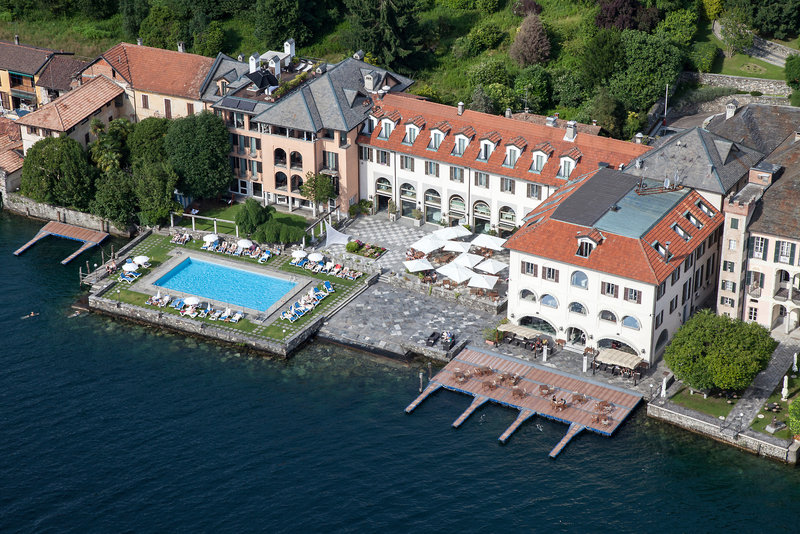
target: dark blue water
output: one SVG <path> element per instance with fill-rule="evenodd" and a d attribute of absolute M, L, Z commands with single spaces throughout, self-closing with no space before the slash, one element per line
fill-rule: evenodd
<path fill-rule="evenodd" d="M 0 327 L 3 333 L 0 367 L 0 532 L 320 532 L 405 531 L 728 532 L 787 532 L 796 530 L 800 483 L 798 470 L 758 458 L 646 419 L 641 411 L 611 439 L 589 434 L 577 437 L 554 462 L 546 455 L 567 429 L 555 422 L 529 420 L 504 447 L 496 439 L 514 419 L 515 412 L 495 406 L 484 406 L 458 431 L 449 427 L 471 399 L 451 392 L 438 393 L 409 416 L 402 410 L 417 394 L 419 368 L 327 345 L 309 346 L 288 363 L 243 355 L 232 350 L 97 316 L 68 318 L 68 307 L 78 294 L 77 265 L 58 264 L 77 244 L 49 237 L 18 258 L 10 253 L 33 235 L 41 224 L 0 214 Z M 29 320 L 19 318 L 33 309 L 42 314 Z"/>

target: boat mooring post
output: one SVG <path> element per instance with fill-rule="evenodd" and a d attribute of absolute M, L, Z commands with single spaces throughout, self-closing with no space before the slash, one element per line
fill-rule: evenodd
<path fill-rule="evenodd" d="M 421 370 L 420 369 L 419 376 L 419 392 L 421 393 L 423 390 L 423 380 L 424 372 Z"/>

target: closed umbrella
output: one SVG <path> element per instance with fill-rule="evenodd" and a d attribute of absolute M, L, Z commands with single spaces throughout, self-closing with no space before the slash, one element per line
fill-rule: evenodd
<path fill-rule="evenodd" d="M 452 262 L 435 270 L 436 271 L 457 283 L 461 283 L 469 279 L 477 273 L 464 266 Z"/>
<path fill-rule="evenodd" d="M 204 242 L 209 243 L 217 241 L 220 237 L 216 234 L 212 233 L 204 236 L 203 239 Z"/>
<path fill-rule="evenodd" d="M 318 252 L 315 252 L 308 255 L 308 260 L 312 262 L 319 262 L 324 260 L 324 258 L 322 254 Z"/>
<path fill-rule="evenodd" d="M 292 257 L 297 259 L 301 258 L 306 257 L 307 253 L 303 250 L 296 250 L 292 252 Z"/>
<path fill-rule="evenodd" d="M 191 296 L 184 299 L 184 303 L 189 306 L 197 306 L 200 302 L 198 297 L 192 296 Z"/>
<path fill-rule="evenodd" d="M 242 248 L 249 248 L 253 246 L 253 242 L 251 240 L 247 239 L 242 239 L 238 240 L 237 245 Z"/>
<path fill-rule="evenodd" d="M 453 252 L 457 252 L 461 253 L 468 252 L 472 244 L 468 242 L 458 241 L 454 241 L 450 240 L 445 242 L 444 249 L 446 251 Z"/>
<path fill-rule="evenodd" d="M 484 260 L 482 256 L 465 252 L 460 255 L 452 262 L 469 268 L 473 268 Z"/>
<path fill-rule="evenodd" d="M 489 258 L 477 265 L 475 268 L 482 271 L 487 272 L 491 274 L 496 274 L 504 269 L 509 267 L 509 265 L 503 262 Z"/>
<path fill-rule="evenodd" d="M 419 259 L 407 261 L 403 262 L 406 269 L 411 273 L 434 269 L 434 267 L 428 260 L 423 258 L 424 259 Z"/>
<path fill-rule="evenodd" d="M 468 286 L 477 288 L 486 289 L 492 289 L 495 285 L 499 278 L 497 276 L 478 274 L 476 274 L 469 279 Z"/>
<path fill-rule="evenodd" d="M 147 256 L 141 255 L 133 258 L 134 263 L 141 265 L 147 264 L 149 261 L 149 257 Z"/>
<path fill-rule="evenodd" d="M 132 263 L 125 263 L 122 267 L 123 270 L 127 272 L 133 272 L 137 270 L 139 266 L 135 263 L 130 262 Z"/>

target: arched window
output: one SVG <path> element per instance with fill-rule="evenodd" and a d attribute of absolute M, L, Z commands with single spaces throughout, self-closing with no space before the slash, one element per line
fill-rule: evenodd
<path fill-rule="evenodd" d="M 574 271 L 571 276 L 571 286 L 578 287 L 583 289 L 587 289 L 588 285 L 588 279 L 586 275 L 580 271 Z"/>
<path fill-rule="evenodd" d="M 479 201 L 474 204 L 473 211 L 474 215 L 476 216 L 488 218 L 492 215 L 489 206 L 484 201 Z"/>
<path fill-rule="evenodd" d="M 380 193 L 386 193 L 391 194 L 392 190 L 391 182 L 386 177 L 380 177 L 376 182 L 376 191 Z"/>
<path fill-rule="evenodd" d="M 658 349 L 665 344 L 668 338 L 668 333 L 667 329 L 664 329 L 660 334 L 657 340 L 656 347 L 656 349 Z"/>
<path fill-rule="evenodd" d="M 534 302 L 536 301 L 536 297 L 534 293 L 531 291 L 527 289 L 523 289 L 520 293 L 520 299 L 529 301 Z"/>
<path fill-rule="evenodd" d="M 608 310 L 602 310 L 599 315 L 599 318 L 602 320 L 616 323 L 617 319 L 615 314 L 612 312 Z"/>
<path fill-rule="evenodd" d="M 541 297 L 540 301 L 543 306 L 554 308 L 558 308 L 558 303 L 557 299 L 553 296 L 548 294 L 546 294 Z"/>
<path fill-rule="evenodd" d="M 640 329 L 640 325 L 639 321 L 635 318 L 631 316 L 624 316 L 622 319 L 622 325 L 629 328 L 636 329 Z"/>
<path fill-rule="evenodd" d="M 436 191 L 432 189 L 428 189 L 425 193 L 425 204 L 430 205 L 437 205 L 437 206 L 441 205 L 441 198 L 440 194 Z"/>
<path fill-rule="evenodd" d="M 279 166 L 286 166 L 286 153 L 282 148 L 277 148 L 274 152 L 274 165 Z"/>
<path fill-rule="evenodd" d="M 499 223 L 514 226 L 516 223 L 516 218 L 514 210 L 508 206 L 500 207 L 499 214 Z"/>
<path fill-rule="evenodd" d="M 282 172 L 278 172 L 275 176 L 275 188 L 281 190 L 285 191 L 287 187 L 287 183 L 288 179 L 286 174 Z"/>
<path fill-rule="evenodd" d="M 585 306 L 577 302 L 573 302 L 569 304 L 569 311 L 575 313 L 577 313 L 583 315 L 587 315 L 588 312 Z"/>
<path fill-rule="evenodd" d="M 449 203 L 449 209 L 450 213 L 457 213 L 461 214 L 465 213 L 466 209 L 465 204 L 463 198 L 457 195 L 455 195 L 450 198 Z"/>
<path fill-rule="evenodd" d="M 298 175 L 292 175 L 291 180 L 291 191 L 294 192 L 300 192 L 300 189 L 303 183 L 303 178 Z"/>
<path fill-rule="evenodd" d="M 416 191 L 414 186 L 410 184 L 406 183 L 400 187 L 400 193 L 401 197 L 409 199 L 416 199 Z"/>
<path fill-rule="evenodd" d="M 302 169 L 302 159 L 303 161 L 302 155 L 298 152 L 294 151 L 290 153 L 290 164 L 291 168 L 296 169 Z"/>

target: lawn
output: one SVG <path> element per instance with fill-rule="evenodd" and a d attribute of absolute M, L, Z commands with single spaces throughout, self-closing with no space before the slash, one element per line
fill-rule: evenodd
<path fill-rule="evenodd" d="M 199 215 L 201 216 L 234 221 L 238 212 L 242 209 L 243 203 L 235 203 L 230 205 L 226 205 L 201 209 Z M 288 225 L 295 226 L 304 229 L 308 226 L 309 222 L 305 217 L 296 214 L 276 211 L 273 215 L 274 219 Z M 235 225 L 217 221 L 217 232 L 226 234 L 235 235 Z M 197 219 L 195 228 L 199 231 L 214 231 L 214 222 L 212 221 Z M 184 217 L 175 225 L 187 228 L 192 228 L 192 222 L 190 217 Z"/>
<path fill-rule="evenodd" d="M 796 50 L 800 50 L 800 36 L 793 39 L 789 40 L 772 39 L 773 41 Z"/>
<path fill-rule="evenodd" d="M 760 432 L 769 435 L 766 431 L 766 426 L 770 424 L 774 416 L 780 421 L 787 422 L 789 402 L 800 401 L 800 378 L 792 378 L 790 375 L 788 388 L 789 392 L 789 401 L 785 402 L 781 400 L 781 392 L 783 385 L 783 379 L 778 386 L 767 400 L 765 405 L 776 403 L 780 406 L 780 410 L 776 413 L 762 409 L 759 415 L 764 415 L 763 418 L 756 418 L 751 426 L 754 431 Z M 791 431 L 787 427 L 771 435 L 778 438 L 785 439 L 792 439 Z"/>
<path fill-rule="evenodd" d="M 722 416 L 726 417 L 735 405 L 738 399 L 731 399 L 731 404 L 728 404 L 728 399 L 723 397 L 710 396 L 704 399 L 702 394 L 698 393 L 691 395 L 689 388 L 684 387 L 669 400 L 675 404 L 718 418 Z"/>
<path fill-rule="evenodd" d="M 751 77 L 781 80 L 785 79 L 783 68 L 743 54 L 735 54 L 729 58 L 720 53 L 714 62 L 711 72 L 717 74 Z M 724 44 L 717 38 L 713 34 L 710 23 L 700 27 L 695 42 L 712 42 L 721 50 L 725 49 Z"/>
<path fill-rule="evenodd" d="M 21 43 L 48 48 L 73 52 L 78 56 L 93 59 L 104 51 L 125 39 L 121 21 L 121 15 L 116 15 L 109 19 L 101 21 L 93 20 L 81 15 L 72 15 L 58 18 L 48 19 L 15 20 L 10 23 L 0 23 L 0 39 L 13 42 L 14 35 L 19 35 Z"/>

